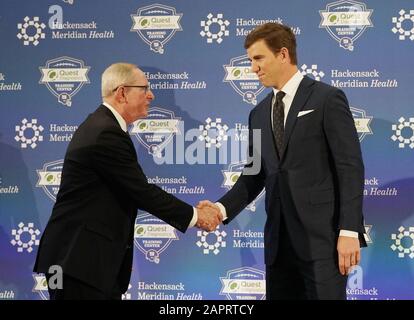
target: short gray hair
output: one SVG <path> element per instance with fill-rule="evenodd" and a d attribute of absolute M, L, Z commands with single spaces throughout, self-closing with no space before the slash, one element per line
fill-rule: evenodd
<path fill-rule="evenodd" d="M 134 82 L 136 75 L 134 71 L 139 68 L 136 65 L 128 63 L 114 63 L 107 68 L 102 74 L 101 85 L 102 97 L 107 97 L 112 94 L 114 89 L 121 85 L 131 84 Z"/>

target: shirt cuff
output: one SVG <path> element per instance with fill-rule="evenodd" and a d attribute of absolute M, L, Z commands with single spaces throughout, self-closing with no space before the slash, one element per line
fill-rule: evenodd
<path fill-rule="evenodd" d="M 193 208 L 193 215 L 192 219 L 189 224 L 188 227 L 189 228 L 194 227 L 196 224 L 198 219 L 198 215 L 197 210 L 194 206 Z"/>
<path fill-rule="evenodd" d="M 222 219 L 223 221 L 227 219 L 227 215 L 225 207 L 219 202 L 214 203 L 219 207 L 222 217 Z"/>
<path fill-rule="evenodd" d="M 355 238 L 358 238 L 359 236 L 358 232 L 346 230 L 340 230 L 339 236 L 343 236 Z"/>

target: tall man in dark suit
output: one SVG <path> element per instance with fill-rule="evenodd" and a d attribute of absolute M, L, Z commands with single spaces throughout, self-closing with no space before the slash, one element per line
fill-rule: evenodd
<path fill-rule="evenodd" d="M 82 123 L 74 135 L 65 155 L 60 188 L 52 214 L 41 239 L 34 271 L 45 273 L 47 279 L 51 280 L 50 267 L 56 265 L 63 269 L 63 288 L 52 287 L 49 282 L 50 299 L 120 299 L 122 293 L 127 290 L 131 273 L 133 254 L 133 234 L 137 209 L 142 209 L 156 216 L 182 232 L 195 225 L 211 231 L 213 226 L 220 222 L 221 216 L 218 210 L 196 209 L 164 191 L 155 185 L 149 183 L 137 160 L 136 152 L 127 130 L 127 125 L 141 118 L 146 117 L 148 108 L 154 97 L 144 73 L 133 64 L 117 63 L 107 68 L 102 75 L 102 86 L 103 104 Z"/>
<path fill-rule="evenodd" d="M 364 177 L 364 169 L 358 137 L 346 97 L 342 91 L 328 85 L 303 76 L 298 70 L 297 65 L 295 36 L 289 27 L 274 23 L 268 23 L 254 29 L 246 38 L 245 47 L 253 69 L 264 86 L 273 88 L 272 92 L 251 111 L 249 118 L 249 151 L 254 160 L 247 165 L 234 187 L 217 202 L 227 223 L 234 219 L 265 187 L 266 191 L 265 207 L 267 214 L 265 229 L 265 252 L 267 299 L 345 299 L 347 275 L 351 266 L 358 264 L 360 260 L 360 246 L 365 246 L 362 208 Z M 261 130 L 260 149 L 253 140 L 252 130 Z M 215 205 L 204 200 L 198 207 Z M 252 175 L 250 171 L 255 166 L 261 170 Z"/>

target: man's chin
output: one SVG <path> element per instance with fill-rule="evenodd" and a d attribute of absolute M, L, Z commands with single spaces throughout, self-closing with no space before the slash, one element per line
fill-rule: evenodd
<path fill-rule="evenodd" d="M 272 85 L 268 83 L 264 82 L 261 82 L 262 85 L 267 88 L 270 87 L 272 87 Z"/>
<path fill-rule="evenodd" d="M 135 122 L 141 119 L 143 119 L 147 117 L 148 115 L 148 113 L 144 113 L 146 114 L 142 114 L 138 116 L 137 116 L 133 122 Z"/>
<path fill-rule="evenodd" d="M 265 80 L 263 80 L 259 79 L 260 82 L 264 87 L 268 88 L 266 87 L 271 87 L 271 84 Z"/>

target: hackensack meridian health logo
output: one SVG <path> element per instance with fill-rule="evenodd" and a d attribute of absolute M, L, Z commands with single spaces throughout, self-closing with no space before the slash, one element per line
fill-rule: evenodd
<path fill-rule="evenodd" d="M 227 170 L 222 170 L 222 173 L 224 177 L 224 181 L 223 182 L 222 187 L 227 189 L 228 191 L 232 188 L 239 178 L 247 161 L 241 161 L 243 162 L 231 163 L 229 166 Z M 249 211 L 255 212 L 256 210 L 256 202 L 260 200 L 263 196 L 265 193 L 265 189 L 263 189 L 259 194 L 246 208 L 246 210 L 251 210 Z"/>
<path fill-rule="evenodd" d="M 45 67 L 39 67 L 42 74 L 42 76 L 39 83 L 46 85 L 50 92 L 58 98 L 58 102 L 69 107 L 72 105 L 72 98 L 82 87 L 86 83 L 90 83 L 87 74 L 90 68 L 84 64 L 84 61 L 66 56 L 60 57 L 47 61 Z"/>
<path fill-rule="evenodd" d="M 306 75 L 311 77 L 317 81 L 320 81 L 325 75 L 326 74 L 322 71 L 318 71 L 318 66 L 317 64 L 313 64 L 309 67 L 305 64 L 303 64 L 300 69 L 301 74 L 304 76 Z"/>
<path fill-rule="evenodd" d="M 17 134 L 15 137 L 15 140 L 20 143 L 21 148 L 26 149 L 29 145 L 33 149 L 37 147 L 37 141 L 43 141 L 43 137 L 41 133 L 44 129 L 42 125 L 38 125 L 37 119 L 33 119 L 29 122 L 25 117 L 21 122 L 21 125 L 16 125 L 15 130 Z"/>
<path fill-rule="evenodd" d="M 403 116 L 399 120 L 399 124 L 394 124 L 392 125 L 392 129 L 395 133 L 390 137 L 394 141 L 398 141 L 398 147 L 401 148 L 405 148 L 405 146 L 409 146 L 412 149 L 414 149 L 414 117 L 410 117 L 408 122 L 407 122 Z"/>
<path fill-rule="evenodd" d="M 391 245 L 391 249 L 398 252 L 398 258 L 403 258 L 407 256 L 412 259 L 414 259 L 414 227 L 411 226 L 406 229 L 405 227 L 402 226 L 398 229 L 399 233 L 397 234 L 391 234 L 391 238 L 395 242 Z"/>
<path fill-rule="evenodd" d="M 174 112 L 158 107 L 148 109 L 148 116 L 144 119 L 140 119 L 133 123 L 133 126 L 130 132 L 135 135 L 138 140 L 148 151 L 153 156 L 161 157 L 161 152 L 165 147 L 173 138 L 175 134 L 180 134 L 179 127 L 179 122 L 181 118 L 175 116 Z"/>
<path fill-rule="evenodd" d="M 23 41 L 23 45 L 27 46 L 31 44 L 35 46 L 39 45 L 39 39 L 45 39 L 45 33 L 43 33 L 43 28 L 44 30 L 46 26 L 44 23 L 40 22 L 39 17 L 34 17 L 32 19 L 26 16 L 23 23 L 18 23 L 17 26 L 19 33 L 17 34 L 17 38 Z"/>
<path fill-rule="evenodd" d="M 200 33 L 201 37 L 206 37 L 207 43 L 213 43 L 215 40 L 219 45 L 223 41 L 223 37 L 226 37 L 230 34 L 227 28 L 231 22 L 223 18 L 223 14 L 221 12 L 215 16 L 210 12 L 207 16 L 207 20 L 202 20 L 200 24 L 203 30 Z"/>
<path fill-rule="evenodd" d="M 148 213 L 138 214 L 136 221 L 134 233 L 134 242 L 137 247 L 145 256 L 146 260 L 158 264 L 160 261 L 160 254 L 167 249 L 173 240 L 179 240 L 177 233 L 175 228 Z"/>
<path fill-rule="evenodd" d="M 122 293 L 121 299 L 124 300 L 131 300 L 132 298 L 131 293 L 132 285 L 130 284 L 129 283 L 127 291 L 123 294 Z"/>
<path fill-rule="evenodd" d="M 322 19 L 319 28 L 325 28 L 331 36 L 334 39 L 338 42 L 340 47 L 350 51 L 354 51 L 354 43 L 363 33 L 367 27 L 373 27 L 370 17 L 373 11 L 372 9 L 367 9 L 365 3 L 349 0 L 342 0 L 331 3 L 326 6 L 326 10 L 319 10 Z"/>
<path fill-rule="evenodd" d="M 227 235 L 227 233 L 223 230 L 224 231 L 219 231 L 220 226 L 217 226 L 216 230 L 212 232 L 208 232 L 203 230 L 198 230 L 197 232 L 197 236 L 199 239 L 196 243 L 197 246 L 203 248 L 203 254 L 208 255 L 211 251 L 215 255 L 219 254 L 220 250 L 219 248 L 223 248 L 226 247 L 226 243 L 224 239 Z M 210 242 L 212 238 L 213 238 L 214 242 Z M 208 239 L 206 238 L 210 238 L 210 241 Z"/>
<path fill-rule="evenodd" d="M 35 187 L 41 187 L 45 193 L 52 201 L 56 201 L 56 197 L 59 190 L 60 185 L 61 181 L 61 174 L 63 167 L 64 159 L 53 161 L 54 162 L 45 163 L 42 169 L 38 169 L 37 172 L 39 179 Z"/>
<path fill-rule="evenodd" d="M 399 37 L 398 35 L 399 40 L 404 40 L 407 38 L 413 41 L 414 41 L 414 10 L 409 10 L 409 14 L 403 9 L 402 8 L 399 12 L 400 16 L 398 18 L 393 16 L 392 21 L 394 25 L 394 26 L 391 30 L 394 34 L 398 33 Z"/>
<path fill-rule="evenodd" d="M 40 233 L 39 229 L 35 228 L 34 224 L 30 222 L 27 226 L 22 222 L 20 222 L 17 229 L 12 229 L 12 234 L 13 238 L 10 243 L 14 246 L 17 246 L 17 252 L 21 253 L 25 250 L 30 253 L 33 251 L 33 246 L 39 246 L 39 237 Z"/>
<path fill-rule="evenodd" d="M 131 14 L 133 24 L 130 30 L 132 32 L 136 32 L 142 39 L 146 43 L 150 46 L 150 50 L 160 54 L 164 54 L 164 46 L 174 35 L 178 31 L 183 31 L 179 23 L 182 15 L 181 13 L 176 13 L 176 9 L 169 6 L 157 4 L 152 5 L 143 7 L 138 9 L 136 14 Z"/>
<path fill-rule="evenodd" d="M 243 97 L 243 101 L 250 104 L 257 105 L 257 97 L 265 88 L 260 82 L 257 75 L 251 71 L 251 63 L 247 55 L 236 57 L 231 59 L 229 65 L 223 65 L 226 73 L 223 82 L 229 82 L 230 84 L 237 93 Z"/>
<path fill-rule="evenodd" d="M 243 267 L 238 269 L 228 270 L 226 277 L 219 277 L 222 284 L 220 295 L 225 295 L 228 300 L 265 300 L 266 290 L 265 272 L 254 268 L 248 267 Z"/>
<path fill-rule="evenodd" d="M 199 137 L 199 141 L 205 141 L 206 148 L 210 148 L 214 145 L 218 150 L 222 145 L 222 141 L 227 141 L 228 139 L 227 133 L 228 127 L 226 124 L 222 125 L 222 119 L 217 117 L 214 122 L 210 117 L 205 120 L 205 125 L 199 125 L 199 129 L 201 133 Z"/>

